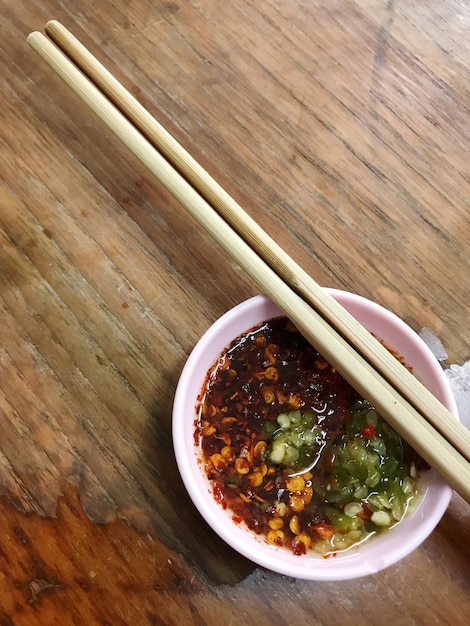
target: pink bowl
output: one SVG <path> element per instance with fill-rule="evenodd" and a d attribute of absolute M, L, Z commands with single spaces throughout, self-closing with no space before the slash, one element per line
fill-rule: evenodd
<path fill-rule="evenodd" d="M 194 427 L 197 400 L 207 372 L 223 350 L 238 336 L 259 323 L 284 313 L 266 296 L 256 296 L 234 307 L 213 324 L 198 342 L 185 364 L 176 391 L 173 410 L 173 441 L 178 466 L 187 491 L 201 514 L 217 534 L 242 555 L 261 566 L 287 576 L 313 580 L 343 580 L 373 574 L 395 563 L 409 554 L 428 537 L 440 520 L 450 501 L 452 490 L 434 470 L 426 471 L 420 479 L 421 497 L 413 512 L 398 524 L 380 536 L 370 539 L 359 546 L 326 559 L 312 551 L 299 557 L 285 549 L 268 544 L 264 539 L 232 521 L 231 512 L 222 508 L 214 499 L 209 482 L 200 463 L 200 454 L 194 443 Z M 448 381 L 434 355 L 415 332 L 393 313 L 362 297 L 338 290 L 329 290 L 330 294 L 370 331 L 375 333 L 405 357 L 406 361 L 413 366 L 415 374 L 457 418 L 457 408 Z"/>

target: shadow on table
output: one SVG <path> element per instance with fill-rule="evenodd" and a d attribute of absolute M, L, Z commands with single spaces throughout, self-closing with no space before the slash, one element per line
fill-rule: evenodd
<path fill-rule="evenodd" d="M 254 564 L 244 558 L 219 538 L 202 517 L 196 508 L 188 494 L 179 473 L 173 450 L 171 431 L 171 409 L 174 395 L 169 393 L 164 406 L 154 412 L 154 424 L 150 425 L 149 435 L 146 439 L 146 447 L 143 452 L 158 481 L 164 508 L 168 511 L 168 516 L 162 524 L 162 517 L 157 522 L 158 526 L 155 530 L 159 538 L 172 548 L 180 552 L 187 562 L 199 570 L 199 574 L 210 583 L 217 585 L 235 585 L 255 570 Z M 157 441 L 154 430 L 157 424 L 159 436 Z"/>

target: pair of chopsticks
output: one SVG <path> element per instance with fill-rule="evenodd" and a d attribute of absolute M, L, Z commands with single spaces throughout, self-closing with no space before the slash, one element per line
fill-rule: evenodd
<path fill-rule="evenodd" d="M 378 341 L 286 254 L 150 114 L 66 28 L 55 20 L 45 26 L 45 34 L 34 32 L 29 35 L 28 42 L 137 157 L 147 168 L 253 279 L 258 285 L 286 314 L 302 333 L 363 397 L 369 400 L 396 431 L 470 503 L 470 432 Z"/>

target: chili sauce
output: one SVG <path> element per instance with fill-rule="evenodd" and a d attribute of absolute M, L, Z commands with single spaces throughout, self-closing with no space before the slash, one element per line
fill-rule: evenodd
<path fill-rule="evenodd" d="M 415 453 L 381 417 L 303 337 L 286 317 L 279 317 L 266 322 L 234 340 L 209 370 L 200 398 L 195 426 L 195 442 L 200 448 L 204 467 L 213 490 L 214 497 L 221 506 L 231 511 L 234 522 L 242 524 L 274 545 L 285 547 L 300 556 L 311 549 L 325 556 L 354 546 L 400 521 L 416 497 L 418 472 L 422 463 Z"/>

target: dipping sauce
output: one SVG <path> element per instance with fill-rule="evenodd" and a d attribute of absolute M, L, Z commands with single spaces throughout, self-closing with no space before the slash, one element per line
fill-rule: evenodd
<path fill-rule="evenodd" d="M 195 427 L 195 444 L 200 446 L 203 464 L 217 501 L 232 512 L 233 521 L 244 525 L 273 545 L 283 546 L 298 555 L 314 550 L 325 556 L 351 547 L 399 522 L 406 513 L 417 494 L 416 483 L 421 461 L 414 452 L 378 414 L 325 360 L 284 316 L 266 322 L 234 340 L 209 370 L 201 395 Z"/>

